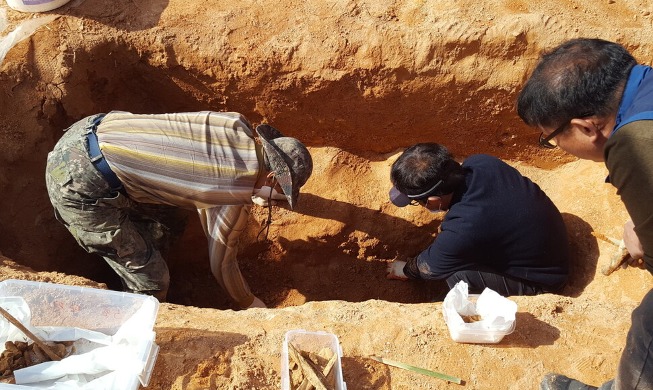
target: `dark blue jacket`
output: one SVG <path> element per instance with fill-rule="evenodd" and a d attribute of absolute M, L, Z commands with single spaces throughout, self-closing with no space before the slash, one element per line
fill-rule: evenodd
<path fill-rule="evenodd" d="M 446 279 L 457 271 L 477 268 L 480 264 L 502 274 L 519 278 L 540 286 L 546 291 L 556 291 L 567 282 L 569 257 L 567 232 L 560 212 L 538 185 L 522 175 L 514 168 L 494 157 L 486 155 L 475 155 L 466 159 L 462 165 L 466 174 L 465 186 L 454 193 L 452 204 L 441 225 L 441 232 L 433 243 L 417 257 L 416 262 L 422 279 Z"/>

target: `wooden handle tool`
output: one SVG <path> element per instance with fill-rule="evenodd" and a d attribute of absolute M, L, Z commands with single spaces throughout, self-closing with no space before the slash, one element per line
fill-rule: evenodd
<path fill-rule="evenodd" d="M 618 247 L 617 248 L 610 258 L 609 262 L 602 267 L 601 271 L 604 275 L 608 276 L 622 265 L 626 261 L 631 258 L 626 248 L 623 240 L 618 240 L 607 236 L 601 233 L 595 232 L 590 233 L 596 237 L 602 240 L 610 243 Z"/>
<path fill-rule="evenodd" d="M 54 361 L 62 360 L 48 345 L 35 335 L 6 310 L 0 306 L 0 314 L 6 318 L 9 322 L 15 326 L 22 332 L 42 349 L 48 356 L 48 357 Z"/>

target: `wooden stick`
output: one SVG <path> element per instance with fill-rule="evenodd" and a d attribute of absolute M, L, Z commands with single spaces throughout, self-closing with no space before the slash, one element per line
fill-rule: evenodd
<path fill-rule="evenodd" d="M 320 371 L 316 372 L 314 368 L 299 352 L 291 343 L 288 343 L 288 347 L 289 353 L 291 357 L 300 367 L 304 375 L 317 390 L 327 390 L 325 385 L 326 379 Z"/>
<path fill-rule="evenodd" d="M 410 365 L 376 356 L 370 356 L 370 358 L 385 364 L 391 366 L 408 370 L 425 375 L 434 377 L 450 382 L 458 384 L 462 384 L 462 379 L 433 371 Z"/>
<path fill-rule="evenodd" d="M 42 341 L 22 324 L 17 319 L 4 309 L 5 308 L 0 307 L 0 312 L 9 322 L 15 326 L 42 349 L 48 356 L 48 357 L 54 361 L 60 361 L 61 359 L 49 346 Z"/>
<path fill-rule="evenodd" d="M 308 378 L 304 378 L 303 380 L 297 389 L 298 390 L 312 390 L 316 388 L 309 382 Z"/>
<path fill-rule="evenodd" d="M 334 353 L 332 357 L 330 359 L 327 364 L 324 368 L 322 372 L 325 377 L 328 377 L 336 361 L 337 361 L 338 355 L 337 353 Z"/>
<path fill-rule="evenodd" d="M 606 236 L 606 235 L 599 232 L 592 231 L 591 233 L 592 235 L 593 236 L 602 240 L 606 242 L 610 243 L 614 245 L 619 246 L 620 244 L 619 240 Z"/>

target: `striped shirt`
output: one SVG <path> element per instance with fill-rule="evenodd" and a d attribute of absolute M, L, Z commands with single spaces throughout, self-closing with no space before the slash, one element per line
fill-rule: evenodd
<path fill-rule="evenodd" d="M 110 167 L 121 181 L 129 197 L 137 202 L 174 205 L 178 207 L 200 209 L 223 205 L 238 205 L 251 204 L 251 195 L 258 176 L 262 158 L 261 150 L 255 142 L 252 127 L 245 117 L 237 113 L 199 112 L 156 114 L 135 114 L 113 110 L 103 118 L 97 129 L 99 145 Z"/>

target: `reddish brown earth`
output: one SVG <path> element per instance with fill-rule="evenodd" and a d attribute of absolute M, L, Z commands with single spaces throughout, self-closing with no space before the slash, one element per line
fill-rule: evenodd
<path fill-rule="evenodd" d="M 119 283 L 103 262 L 80 249 L 65 229 L 55 221 L 42 179 L 46 156 L 66 126 L 87 115 L 115 110 L 149 113 L 208 110 L 241 112 L 256 124 L 264 121 L 306 142 L 315 157 L 315 174 L 307 184 L 296 213 L 275 209 L 269 244 L 255 240 L 266 213 L 258 209 L 240 246 L 240 265 L 254 292 L 271 308 L 236 311 L 210 274 L 205 240 L 195 220 L 168 259 L 173 279 L 169 302 L 161 304 L 155 328 L 160 349 L 150 389 L 279 389 L 281 347 L 284 333 L 291 329 L 322 330 L 337 334 L 343 350 L 343 373 L 349 389 L 536 389 L 543 374 L 555 370 L 597 385 L 613 377 L 634 307 L 650 288 L 653 277 L 640 269 L 622 269 L 607 277 L 599 271 L 615 248 L 591 235 L 593 230 L 618 238 L 627 216 L 613 188 L 604 183 L 605 166 L 534 147 L 537 134 L 522 124 L 513 109 L 516 95 L 541 51 L 570 38 L 588 35 L 624 43 L 642 63 L 653 63 L 653 6 L 646 0 L 558 1 L 392 1 L 309 0 L 208 2 L 172 0 L 75 0 L 49 14 L 60 16 L 11 49 L 0 66 L 0 279 L 11 278 L 118 289 Z M 433 239 L 439 222 L 424 210 L 395 208 L 387 201 L 389 166 L 403 148 L 421 140 L 445 143 L 461 160 L 473 153 L 489 153 L 503 158 L 539 184 L 562 210 L 572 244 L 573 278 L 565 294 L 513 298 L 518 305 L 516 330 L 497 345 L 458 344 L 451 340 L 441 314 L 441 284 L 386 281 L 386 262 L 416 254 Z M 461 386 L 383 365 L 368 358 L 373 354 L 457 376 L 466 382 Z M 35 15 L 13 11 L 3 2 L 0 9 L 1 37 Z"/>

